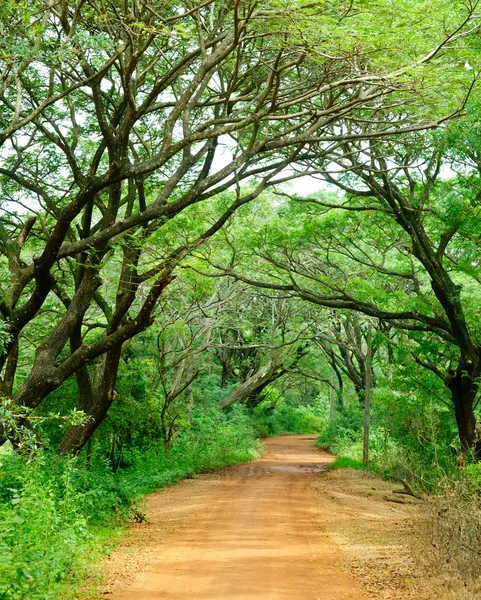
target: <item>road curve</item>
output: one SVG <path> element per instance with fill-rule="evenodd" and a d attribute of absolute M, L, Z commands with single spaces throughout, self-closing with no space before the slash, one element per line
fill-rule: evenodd
<path fill-rule="evenodd" d="M 162 508 L 163 490 L 150 498 L 154 505 L 147 514 L 153 534 L 148 538 L 155 548 L 148 564 L 129 582 L 125 582 L 121 591 L 106 597 L 118 600 L 366 600 L 354 579 L 341 570 L 342 554 L 325 532 L 319 502 L 311 487 L 332 457 L 313 446 L 313 436 L 284 436 L 267 439 L 265 455 L 260 460 L 226 469 L 223 474 L 207 480 L 193 480 L 176 492 L 174 505 L 183 525 L 168 534 L 168 541 L 156 543 L 155 532 L 162 536 Z"/>

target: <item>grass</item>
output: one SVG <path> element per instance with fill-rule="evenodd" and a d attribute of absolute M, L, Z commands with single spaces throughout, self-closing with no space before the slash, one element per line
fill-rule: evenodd
<path fill-rule="evenodd" d="M 345 469 L 349 468 L 357 470 L 366 470 L 367 466 L 363 463 L 359 461 L 351 459 L 352 458 L 342 456 L 338 456 L 333 462 L 329 464 L 329 469 Z"/>

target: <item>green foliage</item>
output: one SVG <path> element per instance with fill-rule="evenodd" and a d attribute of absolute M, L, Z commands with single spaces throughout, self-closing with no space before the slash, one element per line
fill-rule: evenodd
<path fill-rule="evenodd" d="M 454 419 L 451 411 L 442 398 L 442 386 L 422 368 L 411 363 L 405 368 L 399 368 L 391 372 L 388 378 L 378 372 L 377 385 L 372 391 L 369 451 L 369 466 L 387 478 L 398 480 L 407 479 L 419 488 L 434 492 L 442 479 L 456 477 L 456 460 L 459 449 Z M 343 409 L 335 412 L 334 417 L 322 430 L 316 443 L 319 447 L 327 449 L 346 460 L 361 461 L 363 448 L 363 408 L 358 402 L 348 401 Z M 474 465 L 466 469 L 475 475 L 478 471 Z"/>
<path fill-rule="evenodd" d="M 318 433 L 324 428 L 326 422 L 323 407 L 319 402 L 307 405 L 301 405 L 293 401 L 288 401 L 282 398 L 278 399 L 275 405 L 272 405 L 272 400 L 268 397 L 253 410 L 253 416 L 258 434 L 261 436 L 289 434 Z"/>
<path fill-rule="evenodd" d="M 5 353 L 5 348 L 10 338 L 8 331 L 7 324 L 4 320 L 0 320 L 0 356 Z"/>
<path fill-rule="evenodd" d="M 471 493 L 476 493 L 479 497 L 481 490 L 481 463 L 476 463 L 474 464 L 470 464 L 465 466 L 463 472 L 464 477 L 469 486 Z"/>
<path fill-rule="evenodd" d="M 143 451 L 133 448 L 128 452 L 127 460 L 131 466 L 125 470 L 120 470 L 117 474 L 120 481 L 143 494 L 199 472 L 211 471 L 223 466 L 252 460 L 258 456 L 260 448 L 255 436 L 254 426 L 244 407 L 236 406 L 226 414 L 214 408 L 202 410 L 194 410 L 191 423 L 178 437 L 169 452 L 165 452 L 159 443 Z"/>
<path fill-rule="evenodd" d="M 364 470 L 367 468 L 366 465 L 359 461 L 354 460 L 350 458 L 342 456 L 338 456 L 333 462 L 329 464 L 329 469 L 344 469 L 348 468 L 358 470 Z"/>
<path fill-rule="evenodd" d="M 45 600 L 59 596 L 64 580 L 72 580 L 75 576 L 75 570 L 84 560 L 84 556 L 92 541 L 87 518 L 82 506 L 83 495 L 73 485 L 74 465 L 68 461 L 57 461 L 45 455 L 27 464 L 16 456 L 2 456 L 0 517 L 2 522 L 0 533 L 0 599 L 5 600 Z"/>
<path fill-rule="evenodd" d="M 316 442 L 319 448 L 327 449 L 337 455 L 341 455 L 354 460 L 358 460 L 362 455 L 362 426 L 363 422 L 362 411 L 358 404 L 351 404 L 340 411 L 336 412 L 333 419 L 326 423 Z"/>

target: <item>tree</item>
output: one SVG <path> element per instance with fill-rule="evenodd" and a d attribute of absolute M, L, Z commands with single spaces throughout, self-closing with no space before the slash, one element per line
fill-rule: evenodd
<path fill-rule="evenodd" d="M 126 342 L 150 326 L 157 303 L 182 260 L 219 230 L 237 210 L 274 183 L 300 176 L 296 169 L 286 172 L 286 166 L 308 164 L 359 133 L 351 133 L 356 118 L 371 115 L 376 123 L 368 138 L 389 133 L 393 128 L 379 111 L 383 98 L 400 89 L 399 103 L 408 104 L 413 68 L 442 55 L 446 44 L 466 35 L 472 29 L 475 6 L 451 16 L 452 32 L 446 37 L 436 23 L 425 36 L 429 51 L 401 56 L 402 65 L 390 73 L 365 14 L 360 42 L 346 38 L 340 48 L 333 31 L 345 32 L 347 15 L 343 2 L 329 6 L 240 1 L 229 3 L 208 0 L 200 4 L 184 1 L 89 2 L 36 3 L 31 10 L 8 2 L 2 9 L 2 24 L 8 45 L 33 23 L 35 33 L 26 37 L 25 46 L 1 56 L 2 140 L 0 245 L 3 286 L 0 301 L 0 313 L 8 328 L 7 352 L 0 357 L 1 394 L 32 410 L 71 376 L 76 378 L 80 408 L 89 418 L 84 426 L 70 428 L 59 446 L 63 452 L 78 453 L 104 418 L 114 399 L 118 366 Z M 321 31 L 333 35 L 319 43 L 318 32 L 305 24 L 320 18 Z M 426 127 L 425 121 L 409 123 L 398 113 L 407 128 Z M 18 30 L 10 24 L 15 17 L 23 26 Z M 422 37 L 416 36 L 417 52 L 422 48 Z M 19 367 L 24 361 L 32 365 L 25 372 Z M 235 188 L 233 197 L 223 192 Z"/>
<path fill-rule="evenodd" d="M 348 313 L 330 314 L 329 325 L 327 332 L 324 322 L 318 330 L 315 340 L 324 353 L 338 379 L 339 384 L 338 391 L 338 398 L 339 404 L 342 408 L 343 375 L 349 379 L 354 387 L 359 400 L 363 405 L 365 398 L 367 367 L 367 352 L 369 332 L 373 326 L 361 318 L 357 313 Z M 375 356 L 377 349 L 377 344 L 371 340 L 371 359 Z M 376 384 L 371 376 L 371 388 Z"/>
<path fill-rule="evenodd" d="M 222 369 L 221 383 L 225 388 L 229 383 L 235 385 L 220 402 L 218 407 L 225 408 L 236 403 L 246 403 L 251 409 L 262 401 L 266 388 L 295 369 L 309 351 L 312 341 L 307 325 L 298 314 L 295 304 L 281 297 L 270 297 L 244 286 L 234 285 L 229 286 L 231 301 L 222 313 L 217 329 L 218 341 L 213 343 L 216 353 L 216 359 L 221 363 Z M 229 376 L 226 382 L 226 372 Z"/>
<path fill-rule="evenodd" d="M 280 233 L 277 223 L 270 234 L 259 235 L 257 277 L 235 268 L 223 271 L 256 286 L 293 293 L 307 301 L 331 308 L 348 309 L 376 318 L 393 327 L 409 332 L 417 347 L 412 354 L 418 363 L 439 377 L 449 391 L 463 453 L 472 449 L 479 458 L 481 447 L 475 411 L 477 405 L 481 370 L 481 348 L 478 342 L 479 323 L 476 314 L 477 289 L 481 280 L 476 257 L 479 250 L 479 166 L 471 153 L 471 169 L 448 181 L 441 176 L 443 165 L 448 164 L 446 144 L 441 135 L 410 138 L 402 142 L 346 143 L 336 156 L 330 159 L 344 175 L 326 174 L 326 179 L 343 190 L 346 195 L 321 194 L 312 198 L 290 197 L 294 205 L 290 209 L 296 216 L 289 230 Z"/>

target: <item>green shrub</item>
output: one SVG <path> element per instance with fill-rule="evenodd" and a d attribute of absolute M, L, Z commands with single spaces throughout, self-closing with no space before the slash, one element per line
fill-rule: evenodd
<path fill-rule="evenodd" d="M 166 453 L 160 441 L 143 452 L 132 452 L 128 460 L 133 464 L 129 469 L 119 470 L 116 475 L 123 486 L 131 486 L 142 493 L 170 484 L 199 472 L 210 471 L 224 466 L 248 461 L 258 457 L 260 448 L 252 421 L 244 407 L 236 406 L 227 414 L 215 408 L 192 411 L 192 424 L 179 434 L 170 451 Z"/>
<path fill-rule="evenodd" d="M 42 456 L 29 464 L 22 464 L 14 457 L 3 456 L 2 471 L 7 463 L 8 478 L 2 480 L 2 501 L 0 505 L 0 517 L 2 524 L 0 531 L 0 599 L 5 600 L 46 600 L 55 597 L 65 579 L 72 578 L 76 566 L 82 562 L 86 551 L 92 540 L 87 517 L 82 511 L 81 495 L 72 485 L 72 472 L 75 467 L 73 461 L 63 461 L 56 464 L 50 457 Z"/>
<path fill-rule="evenodd" d="M 355 460 L 360 460 L 362 456 L 363 416 L 361 408 L 356 405 L 345 408 L 342 412 L 336 412 L 334 418 L 326 423 L 319 436 L 316 442 L 317 446 L 324 449 L 328 449 L 336 455 L 342 455 Z"/>

